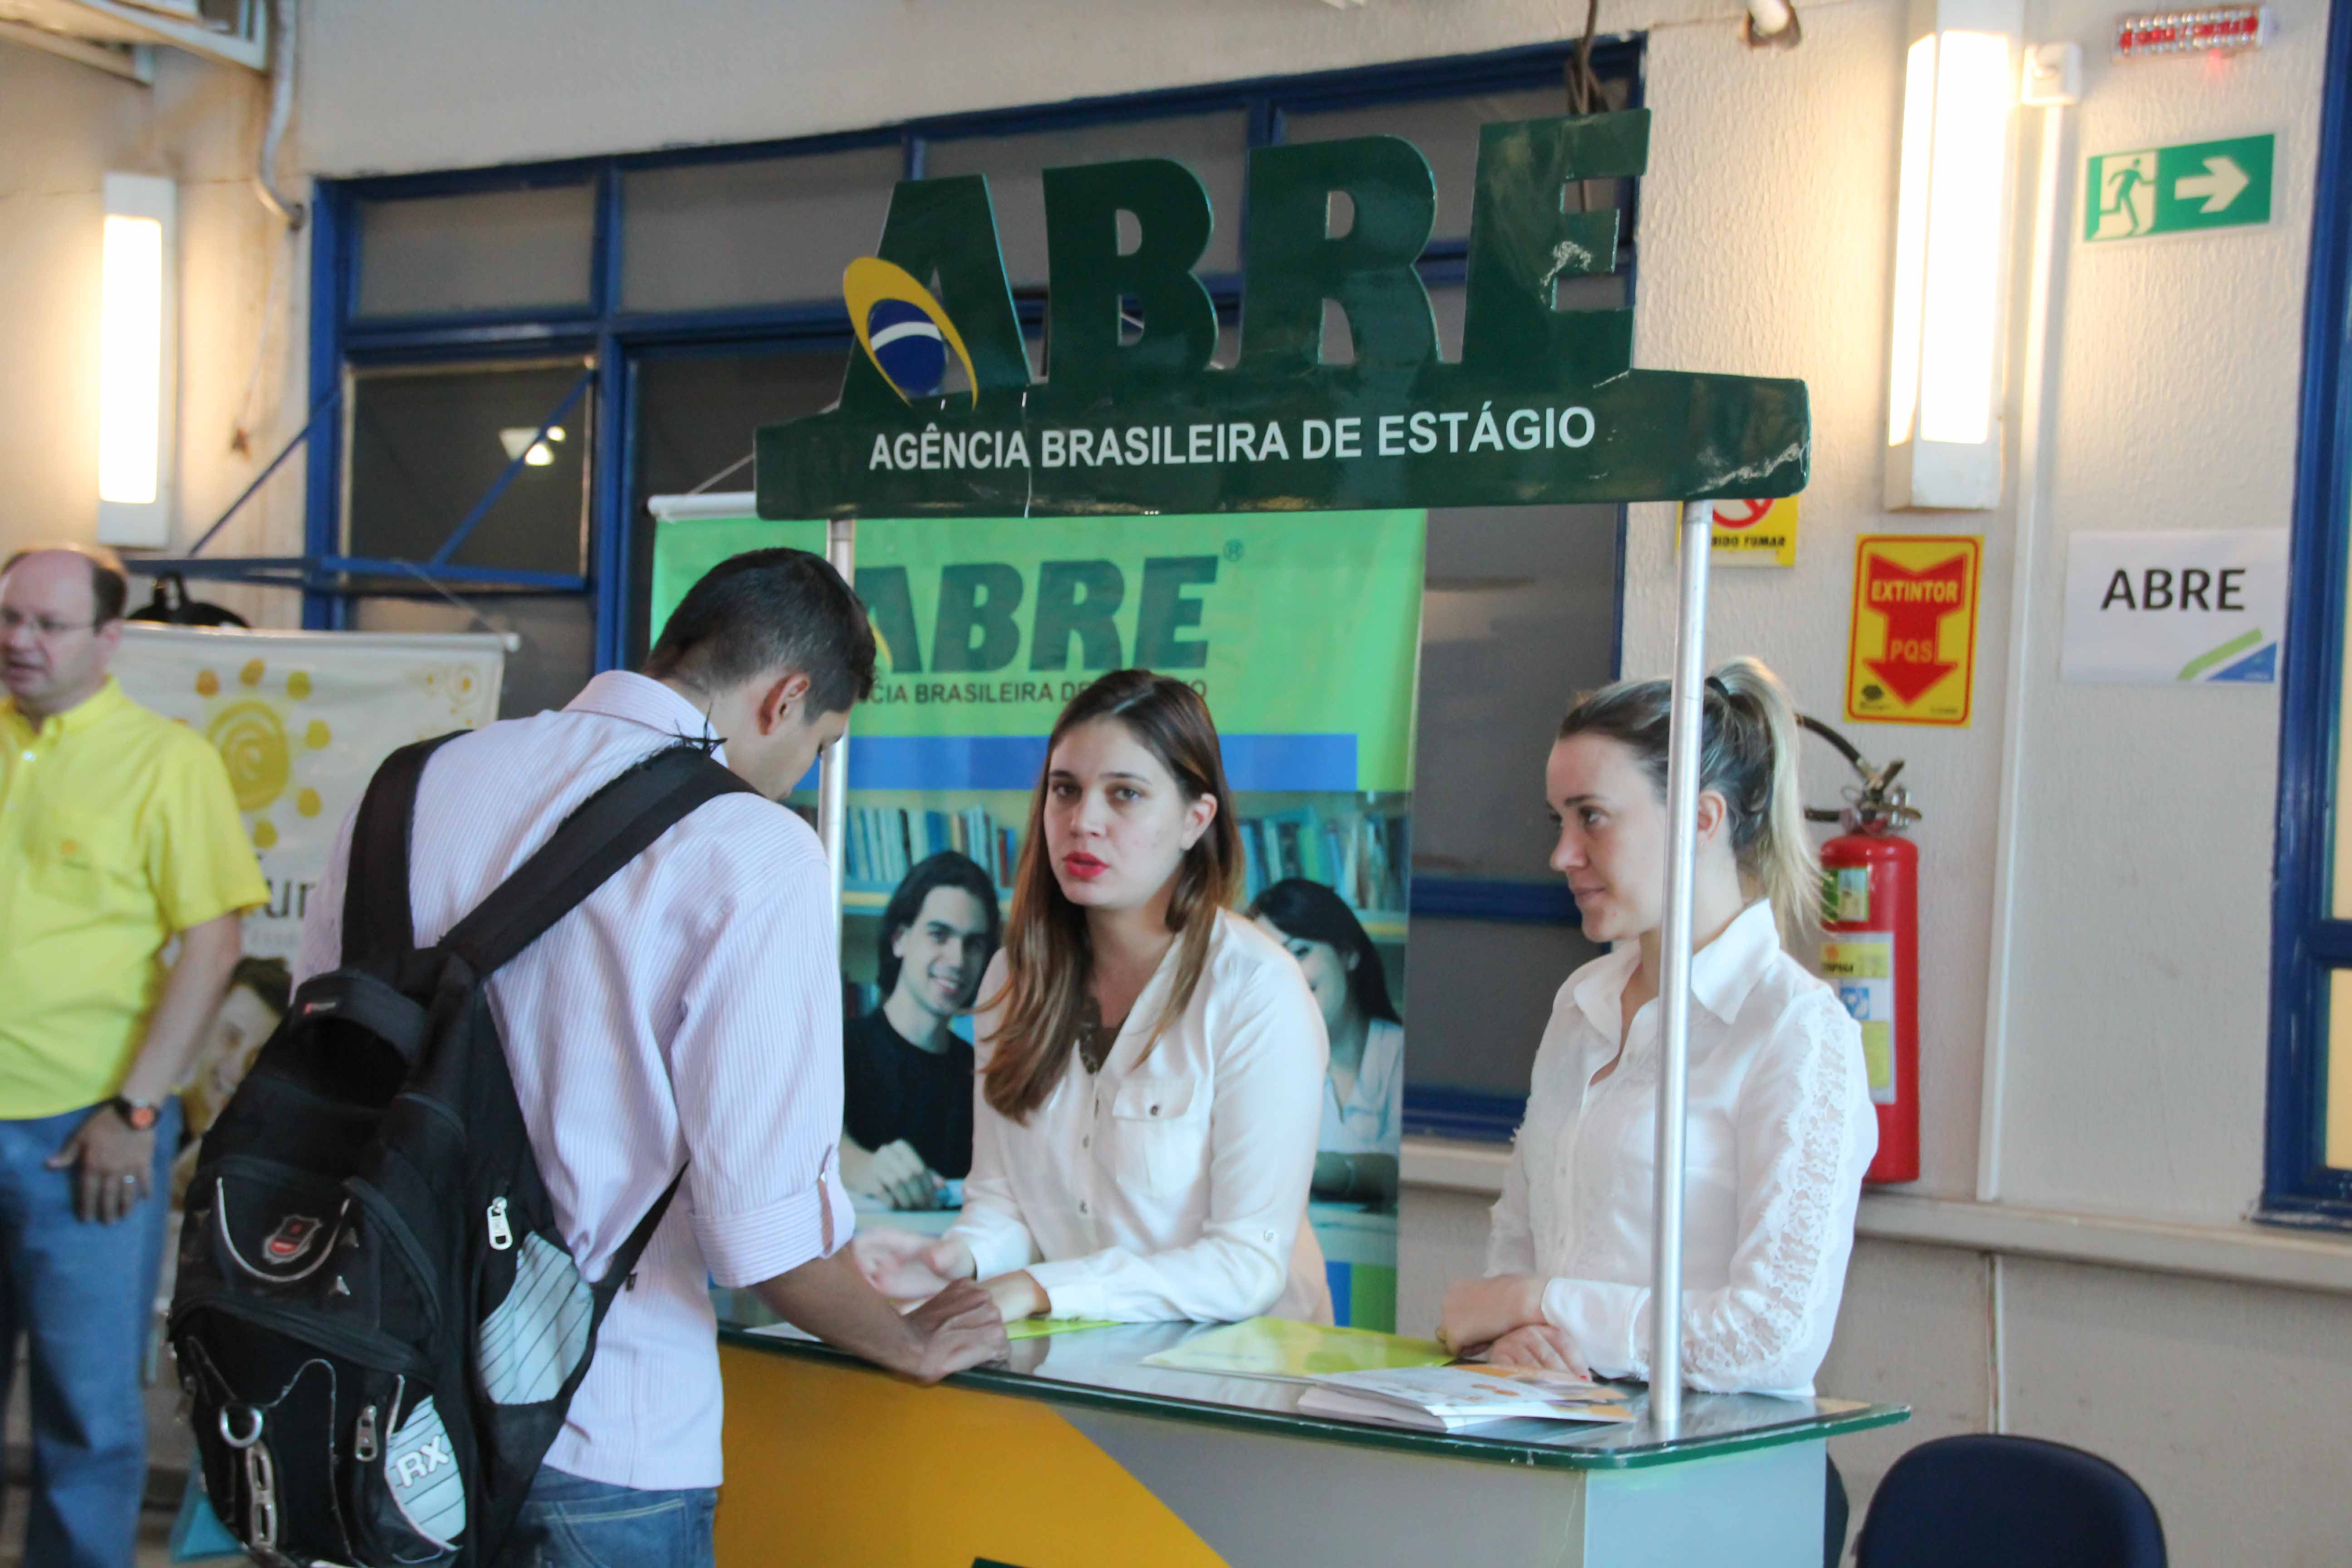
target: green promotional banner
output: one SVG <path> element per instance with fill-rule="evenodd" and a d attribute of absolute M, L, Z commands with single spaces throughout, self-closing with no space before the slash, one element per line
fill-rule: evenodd
<path fill-rule="evenodd" d="M 868 606 L 882 650 L 876 693 L 853 721 L 852 787 L 890 780 L 919 787 L 1028 787 L 1036 775 L 1003 765 L 1042 751 L 981 746 L 953 752 L 889 742 L 941 739 L 1042 739 L 1063 705 L 1097 675 L 1130 665 L 1185 677 L 1205 694 L 1225 743 L 1236 787 L 1409 791 L 1424 528 L 1419 512 L 1255 516 L 866 521 L 857 529 L 856 587 Z M 656 554 L 651 622 L 659 626 L 688 586 L 716 563 L 744 550 L 781 544 L 824 552 L 824 524 L 742 519 L 677 521 L 661 526 Z M 927 755 L 937 765 L 919 773 L 912 763 Z"/>
<path fill-rule="evenodd" d="M 1216 723 L 1243 840 L 1248 912 L 1303 957 L 1334 1044 L 1334 1072 L 1325 1088 L 1312 1220 L 1340 1323 L 1392 1329 L 1396 1278 L 1395 1166 L 1402 1129 L 1404 970 L 1413 730 L 1425 524 L 1419 511 L 1374 513 L 860 521 L 855 579 L 877 638 L 877 689 L 850 721 L 842 932 L 846 1112 L 841 1169 L 868 1222 L 938 1231 L 952 1221 L 970 1160 L 968 1120 L 950 1127 L 954 1102 L 970 1103 L 970 1012 L 1006 910 L 1051 725 L 1070 699 L 1108 670 L 1137 666 L 1183 678 L 1204 694 Z M 657 627 L 701 574 L 734 553 L 777 545 L 823 552 L 826 525 L 741 516 L 668 520 L 656 533 L 651 612 Z"/>

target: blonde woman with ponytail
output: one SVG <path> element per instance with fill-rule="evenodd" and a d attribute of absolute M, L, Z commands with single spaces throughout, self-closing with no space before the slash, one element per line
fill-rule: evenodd
<path fill-rule="evenodd" d="M 1790 952 L 1818 917 L 1818 867 L 1805 830 L 1796 777 L 1794 714 L 1781 684 L 1757 660 L 1727 663 L 1706 681 L 1694 889 L 1682 1327 L 1686 1382 L 1710 1391 L 1808 1394 L 1832 1334 L 1852 1245 L 1860 1184 L 1877 1141 L 1857 1025 Z M 1665 795 L 1669 686 L 1625 681 L 1581 698 L 1564 721 L 1548 763 L 1545 792 L 1559 833 L 1550 864 L 1569 880 L 1588 938 L 1612 946 L 1562 985 L 1535 1063 L 1529 1101 L 1492 1222 L 1486 1278 L 1454 1283 L 1446 1295 L 1441 1337 L 1462 1352 L 1486 1348 L 1491 1360 L 1636 1379 L 1648 1376 L 1654 1128 L 1661 1028 L 1658 995 L 1668 833 Z"/>
<path fill-rule="evenodd" d="M 1104 676 L 1069 703 L 1055 726 L 1029 816 L 1003 946 L 980 984 L 972 1163 L 961 1220 L 939 1239 L 877 1228 L 853 1243 L 869 1281 L 893 1297 L 922 1296 L 961 1278 L 981 1279 L 1008 1321 L 1039 1315 L 1123 1321 L 1236 1321 L 1263 1313 L 1328 1323 L 1333 1314 L 1321 1255 L 1306 1220 L 1328 1049 L 1321 1011 L 1293 956 L 1231 909 L 1244 876 L 1241 840 L 1210 711 L 1192 688 L 1171 677 L 1129 669 Z"/>

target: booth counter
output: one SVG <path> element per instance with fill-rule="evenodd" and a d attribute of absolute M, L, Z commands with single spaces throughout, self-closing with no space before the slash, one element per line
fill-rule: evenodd
<path fill-rule="evenodd" d="M 1685 1394 L 1675 1436 L 1655 1431 L 1637 1394 L 1634 1421 L 1606 1426 L 1517 1419 L 1447 1436 L 1298 1413 L 1298 1384 L 1154 1368 L 1142 1360 L 1201 1331 L 1201 1324 L 1150 1324 L 1084 1331 L 1015 1342 L 1009 1366 L 961 1373 L 937 1388 L 918 1388 L 822 1345 L 769 1330 L 722 1329 L 728 1479 L 718 1523 L 718 1561 L 730 1568 L 781 1562 L 942 1568 L 1486 1568 L 1537 1563 L 1570 1568 L 1679 1568 L 1712 1563 L 1755 1568 L 1813 1568 L 1822 1561 L 1825 1439 L 1906 1419 L 1907 1408 L 1841 1400 Z"/>

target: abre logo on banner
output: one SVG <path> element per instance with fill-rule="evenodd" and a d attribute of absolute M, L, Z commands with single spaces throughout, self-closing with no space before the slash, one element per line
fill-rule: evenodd
<path fill-rule="evenodd" d="M 1417 268 L 1437 213 L 1430 165 L 1410 143 L 1390 135 L 1260 148 L 1250 153 L 1240 352 L 1230 369 L 1213 364 L 1220 335 L 1215 303 L 1195 273 L 1214 226 L 1206 187 L 1181 163 L 1151 158 L 1044 171 L 1050 374 L 1035 377 L 1003 259 L 990 190 L 982 174 L 899 183 L 876 254 L 850 263 L 844 300 L 857 343 L 835 408 L 759 433 L 758 507 L 762 518 L 1329 510 L 1795 495 L 1810 471 L 1810 413 L 1802 382 L 1633 369 L 1631 310 L 1574 308 L 1577 282 L 1614 273 L 1620 213 L 1590 199 L 1646 166 L 1649 118 L 1642 111 L 1489 124 L 1480 132 L 1459 361 L 1441 360 L 1431 301 Z M 1352 354 L 1334 361 L 1323 338 L 1328 303 L 1346 316 Z M 1335 235 L 1330 214 L 1344 196 L 1351 219 Z"/>

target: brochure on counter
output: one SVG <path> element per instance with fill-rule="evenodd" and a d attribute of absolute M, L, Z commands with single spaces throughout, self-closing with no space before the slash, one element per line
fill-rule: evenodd
<path fill-rule="evenodd" d="M 1297 1401 L 1302 1412 L 1449 1432 L 1501 1419 L 1526 1418 L 1590 1422 L 1617 1422 L 1633 1418 L 1623 1391 L 1565 1373 L 1543 1369 L 1466 1364 L 1320 1374 Z"/>
<path fill-rule="evenodd" d="M 1145 1358 L 1144 1364 L 1166 1369 L 1310 1384 L 1328 1373 L 1444 1366 L 1454 1354 L 1436 1342 L 1358 1329 L 1318 1325 L 1260 1317 L 1203 1331 L 1168 1350 Z"/>

